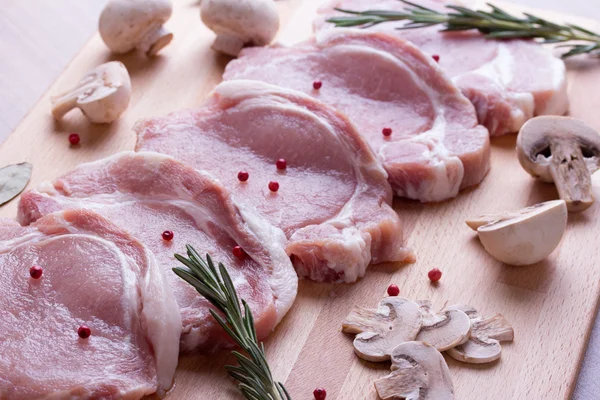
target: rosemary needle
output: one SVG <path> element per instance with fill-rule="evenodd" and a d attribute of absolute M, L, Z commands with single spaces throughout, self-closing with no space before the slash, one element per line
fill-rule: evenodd
<path fill-rule="evenodd" d="M 223 264 L 219 262 L 217 270 L 209 254 L 205 261 L 192 246 L 187 245 L 187 258 L 176 253 L 175 258 L 186 266 L 173 268 L 174 273 L 190 284 L 218 310 L 223 313 L 225 319 L 211 309 L 211 314 L 226 332 L 244 352 L 232 351 L 240 366 L 224 366 L 228 373 L 239 382 L 238 387 L 247 400 L 291 400 L 291 397 L 282 384 L 273 379 L 265 354 L 264 345 L 258 341 L 252 313 L 246 302 L 242 298 L 243 312 L 231 278 Z"/>
<path fill-rule="evenodd" d="M 396 29 L 411 29 L 442 25 L 442 31 L 461 31 L 476 30 L 493 39 L 512 39 L 516 38 L 537 39 L 544 43 L 563 43 L 558 47 L 565 47 L 569 50 L 562 55 L 563 58 L 586 53 L 600 56 L 600 34 L 596 33 L 574 24 L 557 24 L 528 13 L 523 13 L 522 17 L 515 16 L 498 7 L 488 3 L 491 11 L 473 10 L 465 7 L 454 5 L 447 5 L 448 13 L 441 12 L 404 0 L 399 0 L 406 4 L 404 11 L 378 10 L 356 11 L 337 8 L 335 9 L 348 15 L 329 18 L 327 21 L 338 27 L 362 27 L 367 28 L 381 23 L 393 21 L 409 21 L 407 24 Z"/>

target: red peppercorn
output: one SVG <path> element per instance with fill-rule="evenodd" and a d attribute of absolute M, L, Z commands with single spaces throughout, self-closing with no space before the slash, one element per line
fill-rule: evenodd
<path fill-rule="evenodd" d="M 392 284 L 388 287 L 387 292 L 389 296 L 397 296 L 400 294 L 400 290 L 398 286 L 394 284 Z"/>
<path fill-rule="evenodd" d="M 281 170 L 285 170 L 287 166 L 287 163 L 285 159 L 278 159 L 276 163 L 276 165 L 277 169 Z"/>
<path fill-rule="evenodd" d="M 392 132 L 392 129 L 388 127 L 384 128 L 383 127 L 382 134 L 387 137 L 391 136 Z"/>
<path fill-rule="evenodd" d="M 279 183 L 275 181 L 271 181 L 268 186 L 270 191 L 275 192 L 277 192 L 279 189 Z"/>
<path fill-rule="evenodd" d="M 43 269 L 41 267 L 37 266 L 32 266 L 30 269 L 30 274 L 31 278 L 35 279 L 39 279 L 41 278 L 43 273 Z"/>
<path fill-rule="evenodd" d="M 440 56 L 436 54 L 431 57 L 437 62 L 439 62 L 440 58 Z"/>
<path fill-rule="evenodd" d="M 88 326 L 84 325 L 83 325 L 79 327 L 77 331 L 78 335 L 81 339 L 86 339 L 90 337 L 91 335 L 91 330 Z"/>
<path fill-rule="evenodd" d="M 245 251 L 240 247 L 242 246 L 235 246 L 232 251 L 233 255 L 237 258 L 239 259 L 243 259 L 245 256 Z"/>
<path fill-rule="evenodd" d="M 165 230 L 162 234 L 162 236 L 163 240 L 167 241 L 171 241 L 174 237 L 174 233 L 173 232 L 169 230 Z"/>
<path fill-rule="evenodd" d="M 322 388 L 318 388 L 314 390 L 313 393 L 315 400 L 325 400 L 326 398 L 326 390 Z"/>
<path fill-rule="evenodd" d="M 243 182 L 247 181 L 249 177 L 249 173 L 246 171 L 240 171 L 238 174 L 238 180 L 242 182 Z"/>
<path fill-rule="evenodd" d="M 70 144 L 74 146 L 79 144 L 80 142 L 80 138 L 79 134 L 75 133 L 73 133 L 69 135 L 69 140 Z"/>
<path fill-rule="evenodd" d="M 442 272 L 439 269 L 435 268 L 428 272 L 428 276 L 431 281 L 432 282 L 436 282 L 440 280 L 442 276 Z"/>
<path fill-rule="evenodd" d="M 315 90 L 319 90 L 322 86 L 322 82 L 317 80 L 313 82 L 313 87 Z"/>

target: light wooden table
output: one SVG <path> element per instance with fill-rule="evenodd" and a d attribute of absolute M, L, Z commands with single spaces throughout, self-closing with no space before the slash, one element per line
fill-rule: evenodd
<path fill-rule="evenodd" d="M 0 143 L 11 133 L 25 115 L 88 39 L 96 30 L 97 18 L 106 0 L 0 0 Z M 574 397 L 576 399 L 600 399 L 600 345 L 600 317 L 592 333 L 588 350 L 583 363 Z M 597 0 L 520 0 L 520 4 L 539 8 L 550 9 L 600 20 L 600 8 Z"/>

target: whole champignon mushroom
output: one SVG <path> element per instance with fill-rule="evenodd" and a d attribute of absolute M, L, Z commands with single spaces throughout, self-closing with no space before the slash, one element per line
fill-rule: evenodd
<path fill-rule="evenodd" d="M 415 340 L 428 343 L 441 352 L 449 349 L 464 343 L 469 339 L 471 331 L 471 323 L 467 314 L 460 310 L 455 309 L 438 312 L 433 312 L 431 303 L 426 300 L 416 301 L 420 306 L 422 317 L 422 327 Z"/>
<path fill-rule="evenodd" d="M 392 351 L 398 344 L 415 339 L 421 327 L 421 315 L 418 304 L 413 301 L 400 297 L 386 297 L 380 302 L 377 310 L 373 310 L 357 307 L 347 316 L 342 325 L 342 332 L 357 334 L 354 341 L 354 350 L 359 357 L 368 361 L 381 362 L 389 360 Z"/>
<path fill-rule="evenodd" d="M 528 207 L 516 212 L 484 215 L 467 221 L 467 225 L 476 230 L 481 242 L 488 253 L 498 260 L 507 264 L 517 266 L 534 264 L 544 259 L 554 251 L 560 242 L 566 229 L 568 215 L 565 200 L 555 200 Z"/>
<path fill-rule="evenodd" d="M 212 50 L 236 57 L 245 45 L 263 46 L 269 44 L 274 38 L 279 28 L 279 18 L 274 0 L 203 0 L 201 6 L 201 18 L 205 25 L 218 34 L 212 46 Z"/>
<path fill-rule="evenodd" d="M 500 342 L 505 341 L 513 341 L 514 337 L 514 330 L 502 315 L 498 314 L 490 318 L 482 318 L 473 307 L 466 305 L 456 305 L 447 308 L 450 310 L 460 310 L 467 313 L 471 319 L 472 327 L 470 339 L 466 343 L 448 350 L 447 354 L 453 358 L 462 362 L 480 364 L 494 361 L 500 358 L 502 349 Z"/>
<path fill-rule="evenodd" d="M 534 177 L 546 182 L 554 182 L 560 198 L 566 201 L 568 210 L 572 212 L 583 211 L 592 205 L 594 201 L 591 191 L 591 176 L 600 166 L 600 135 L 593 129 L 581 121 L 570 117 L 552 116 L 540 116 L 530 120 L 521 128 L 517 141 L 517 148 L 518 158 L 523 168 Z"/>
<path fill-rule="evenodd" d="M 400 399 L 415 400 L 450 400 L 454 398 L 453 384 L 447 364 L 440 352 L 426 342 L 412 341 L 398 345 L 392 352 L 392 373 L 376 381 L 375 386 L 379 397 L 383 400 L 396 400 Z"/>
<path fill-rule="evenodd" d="M 131 81 L 127 70 L 121 62 L 113 61 L 101 65 L 86 73 L 76 86 L 63 94 L 51 97 L 51 104 L 53 116 L 57 119 L 61 118 L 72 109 L 78 107 L 92 123 L 110 123 L 117 119 L 127 108 L 131 97 Z"/>
<path fill-rule="evenodd" d="M 171 42 L 173 34 L 167 31 L 163 25 L 171 17 L 172 5 L 170 0 L 111 0 L 102 11 L 99 21 L 99 32 L 103 40 L 112 52 L 122 54 L 137 48 L 150 56 L 154 55 Z"/>

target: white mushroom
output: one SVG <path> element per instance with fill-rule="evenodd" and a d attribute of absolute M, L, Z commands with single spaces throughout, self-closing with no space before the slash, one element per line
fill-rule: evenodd
<path fill-rule="evenodd" d="M 534 177 L 546 182 L 554 182 L 560 198 L 567 202 L 567 207 L 570 212 L 577 212 L 585 210 L 593 204 L 594 200 L 591 191 L 591 174 L 600 168 L 600 135 L 593 129 L 581 121 L 573 118 L 556 116 L 541 116 L 530 120 L 521 128 L 517 141 L 517 148 L 518 158 L 523 168 Z"/>
<path fill-rule="evenodd" d="M 383 400 L 397 400 L 401 399 L 414 400 L 450 400 L 454 398 L 454 393 L 452 381 L 448 367 L 442 355 L 433 347 L 426 343 L 415 341 L 399 344 L 392 352 L 392 373 L 376 381 L 375 386 L 379 397 Z"/>
<path fill-rule="evenodd" d="M 214 31 L 217 36 L 212 46 L 213 50 L 232 56 L 237 56 L 244 46 L 248 45 L 259 46 L 267 45 L 273 40 L 279 28 L 279 18 L 274 0 L 203 0 L 201 6 L 201 18 L 208 28 Z"/>
<path fill-rule="evenodd" d="M 469 317 L 463 311 L 454 309 L 442 311 L 437 313 L 432 311 L 432 307 L 429 301 L 417 301 L 420 306 L 422 317 L 422 327 L 415 340 L 425 342 L 431 345 L 441 352 L 449 349 L 464 343 L 469 339 L 471 330 L 471 323 Z"/>
<path fill-rule="evenodd" d="M 129 75 L 126 68 L 121 62 L 113 61 L 101 65 L 88 72 L 75 87 L 60 95 L 51 97 L 52 112 L 55 118 L 59 119 L 72 109 L 78 107 L 92 123 L 110 123 L 117 119 L 127 108 L 131 95 L 131 84 Z"/>
<path fill-rule="evenodd" d="M 448 310 L 462 310 L 460 311 L 472 310 L 468 314 L 471 318 L 472 327 L 470 339 L 466 343 L 448 350 L 447 354 L 453 358 L 460 361 L 477 364 L 490 362 L 500 358 L 502 349 L 500 342 L 505 341 L 512 341 L 514 338 L 514 330 L 502 315 L 498 314 L 493 317 L 484 319 L 470 306 L 458 305 L 449 307 Z"/>
<path fill-rule="evenodd" d="M 498 260 L 510 265 L 529 265 L 541 261 L 553 252 L 560 242 L 566 229 L 567 219 L 567 208 L 564 200 L 556 200 L 539 204 L 532 207 L 525 208 L 515 213 L 490 214 L 469 220 L 467 224 L 478 232 L 479 239 L 488 253 Z"/>
<path fill-rule="evenodd" d="M 154 55 L 171 42 L 173 35 L 164 28 L 164 23 L 171 17 L 172 5 L 170 0 L 111 0 L 102 11 L 99 21 L 99 32 L 103 40 L 112 52 L 120 54 L 128 52 L 136 48 L 141 50 L 148 55 Z"/>
<path fill-rule="evenodd" d="M 347 316 L 342 325 L 342 332 L 357 334 L 354 343 L 354 348 L 357 355 L 365 360 L 379 362 L 389 360 L 392 351 L 398 344 L 415 339 L 421 327 L 421 315 L 418 304 L 413 301 L 399 297 L 386 297 L 380 302 L 377 311 L 358 307 Z"/>

